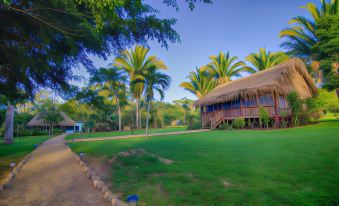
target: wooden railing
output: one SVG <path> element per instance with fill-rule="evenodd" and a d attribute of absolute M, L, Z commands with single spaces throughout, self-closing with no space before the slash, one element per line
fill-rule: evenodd
<path fill-rule="evenodd" d="M 257 107 L 245 107 L 243 108 L 242 109 L 242 115 L 240 116 L 247 117 L 254 117 L 259 115 L 259 108 Z"/>
<path fill-rule="evenodd" d="M 243 107 L 240 109 L 234 109 L 220 110 L 211 112 L 203 113 L 202 116 L 202 125 L 204 126 L 210 122 L 211 122 L 211 127 L 214 128 L 221 120 L 228 119 L 233 119 L 237 117 L 251 118 L 255 118 L 259 117 L 259 107 Z M 276 108 L 273 106 L 264 106 L 264 107 L 268 112 L 271 116 L 280 115 L 282 111 L 288 114 L 291 114 L 290 109 L 282 108 Z"/>

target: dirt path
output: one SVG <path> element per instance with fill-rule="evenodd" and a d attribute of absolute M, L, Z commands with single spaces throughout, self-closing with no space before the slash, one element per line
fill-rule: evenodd
<path fill-rule="evenodd" d="M 90 181 L 83 172 L 70 149 L 64 144 L 63 135 L 52 138 L 45 142 L 36 150 L 32 154 L 27 163 L 23 166 L 22 170 L 17 176 L 10 187 L 0 194 L 0 206 L 23 206 L 73 206 L 77 205 L 86 206 L 104 206 L 108 205 L 104 200 L 101 193 L 92 186 Z"/>
<path fill-rule="evenodd" d="M 80 138 L 68 140 L 68 142 L 88 142 L 93 141 L 110 140 L 123 139 L 132 138 L 145 137 L 145 134 L 137 134 L 135 135 L 128 135 L 118 136 L 106 137 L 88 138 Z M 198 133 L 202 132 L 211 131 L 208 129 L 201 129 L 197 130 L 191 130 L 185 131 L 171 132 L 157 133 L 153 133 L 149 134 L 149 137 L 156 136 L 161 136 L 174 135 L 192 133 Z"/>

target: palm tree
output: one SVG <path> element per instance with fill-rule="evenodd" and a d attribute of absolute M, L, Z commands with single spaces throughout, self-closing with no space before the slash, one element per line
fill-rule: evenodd
<path fill-rule="evenodd" d="M 254 67 L 253 70 L 260 71 L 264 70 L 288 60 L 288 56 L 285 53 L 281 52 L 274 52 L 266 51 L 266 49 L 264 48 L 260 48 L 258 53 L 252 53 L 248 55 L 245 59 L 251 63 Z"/>
<path fill-rule="evenodd" d="M 214 76 L 217 81 L 218 85 L 224 84 L 230 81 L 232 77 L 240 77 L 241 75 L 240 73 L 245 71 L 248 72 L 254 72 L 256 71 L 249 67 L 242 61 L 239 61 L 237 56 L 230 56 L 229 52 L 226 53 L 220 52 L 218 56 L 211 56 L 210 58 L 212 62 L 207 65 L 206 66 L 212 76 Z"/>
<path fill-rule="evenodd" d="M 151 68 L 155 67 L 156 70 L 161 69 L 167 69 L 166 65 L 160 60 L 155 56 L 148 56 L 149 49 L 145 47 L 141 46 L 137 46 L 133 49 L 129 50 L 125 50 L 120 54 L 122 55 L 114 60 L 114 65 L 124 70 L 129 74 L 130 82 L 130 92 L 132 93 L 133 97 L 136 101 L 136 124 L 137 128 L 140 128 L 141 122 L 141 117 L 139 109 L 140 109 L 139 101 L 144 91 L 145 87 L 144 82 L 144 78 L 145 72 Z"/>
<path fill-rule="evenodd" d="M 318 9 L 314 3 L 309 3 L 305 6 L 300 7 L 305 9 L 309 12 L 312 17 L 312 20 L 302 16 L 298 16 L 293 18 L 289 21 L 289 24 L 296 24 L 291 28 L 287 28 L 281 31 L 279 35 L 281 37 L 285 37 L 288 39 L 280 45 L 284 47 L 290 51 L 286 52 L 290 55 L 299 57 L 306 60 L 308 63 L 312 58 L 312 48 L 318 40 L 315 33 L 316 29 L 316 21 L 321 18 L 325 16 L 338 14 L 338 0 L 331 0 L 328 4 L 325 0 L 321 0 L 321 5 Z"/>
<path fill-rule="evenodd" d="M 183 82 L 179 85 L 182 87 L 186 90 L 196 95 L 199 99 L 203 97 L 213 89 L 216 87 L 217 83 L 213 77 L 213 76 L 208 73 L 204 67 L 200 68 L 196 68 L 196 71 L 191 71 L 187 77 L 190 81 L 188 82 Z"/>
<path fill-rule="evenodd" d="M 149 116 L 151 104 L 151 102 L 154 98 L 155 91 L 156 92 L 158 92 L 160 96 L 160 100 L 164 100 L 164 90 L 168 89 L 170 82 L 171 78 L 167 75 L 158 71 L 159 70 L 155 67 L 150 67 L 147 71 L 146 70 L 144 84 L 145 82 L 145 96 L 146 100 L 148 103 L 147 109 L 146 124 L 146 137 L 148 136 L 149 120 Z"/>
<path fill-rule="evenodd" d="M 125 88 L 126 78 L 122 71 L 116 68 L 116 67 L 113 67 L 109 68 L 101 68 L 94 73 L 90 80 L 90 84 L 95 84 L 101 87 L 102 90 L 106 90 L 107 91 L 112 92 L 115 101 L 117 106 L 119 127 L 119 131 L 123 130 L 122 129 L 121 120 L 122 115 L 121 98 L 125 98 Z"/>

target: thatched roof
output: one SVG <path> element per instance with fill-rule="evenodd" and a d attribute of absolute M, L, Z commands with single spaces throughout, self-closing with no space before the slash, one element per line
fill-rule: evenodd
<path fill-rule="evenodd" d="M 309 74 L 304 63 L 300 59 L 294 58 L 283 63 L 266 70 L 255 73 L 251 75 L 219 86 L 214 89 L 204 97 L 194 102 L 194 106 L 199 106 L 215 104 L 235 100 L 241 98 L 248 98 L 259 94 L 276 92 L 276 94 L 283 95 L 287 95 L 290 91 L 297 91 L 302 99 L 317 95 L 317 88 L 312 78 Z"/>
<path fill-rule="evenodd" d="M 28 122 L 27 126 L 31 127 L 34 126 L 49 126 L 49 124 L 45 122 L 41 117 L 40 119 L 40 113 L 38 113 L 35 117 Z M 55 125 L 56 126 L 73 126 L 75 125 L 75 121 L 74 121 L 70 118 L 63 112 L 60 112 L 60 114 L 63 118 L 64 119 Z"/>

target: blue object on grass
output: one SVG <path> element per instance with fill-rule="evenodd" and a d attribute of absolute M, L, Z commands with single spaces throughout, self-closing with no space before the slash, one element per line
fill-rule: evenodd
<path fill-rule="evenodd" d="M 128 203 L 132 202 L 136 202 L 140 199 L 139 198 L 137 195 L 133 194 L 134 195 L 130 195 L 127 197 L 127 201 Z"/>

